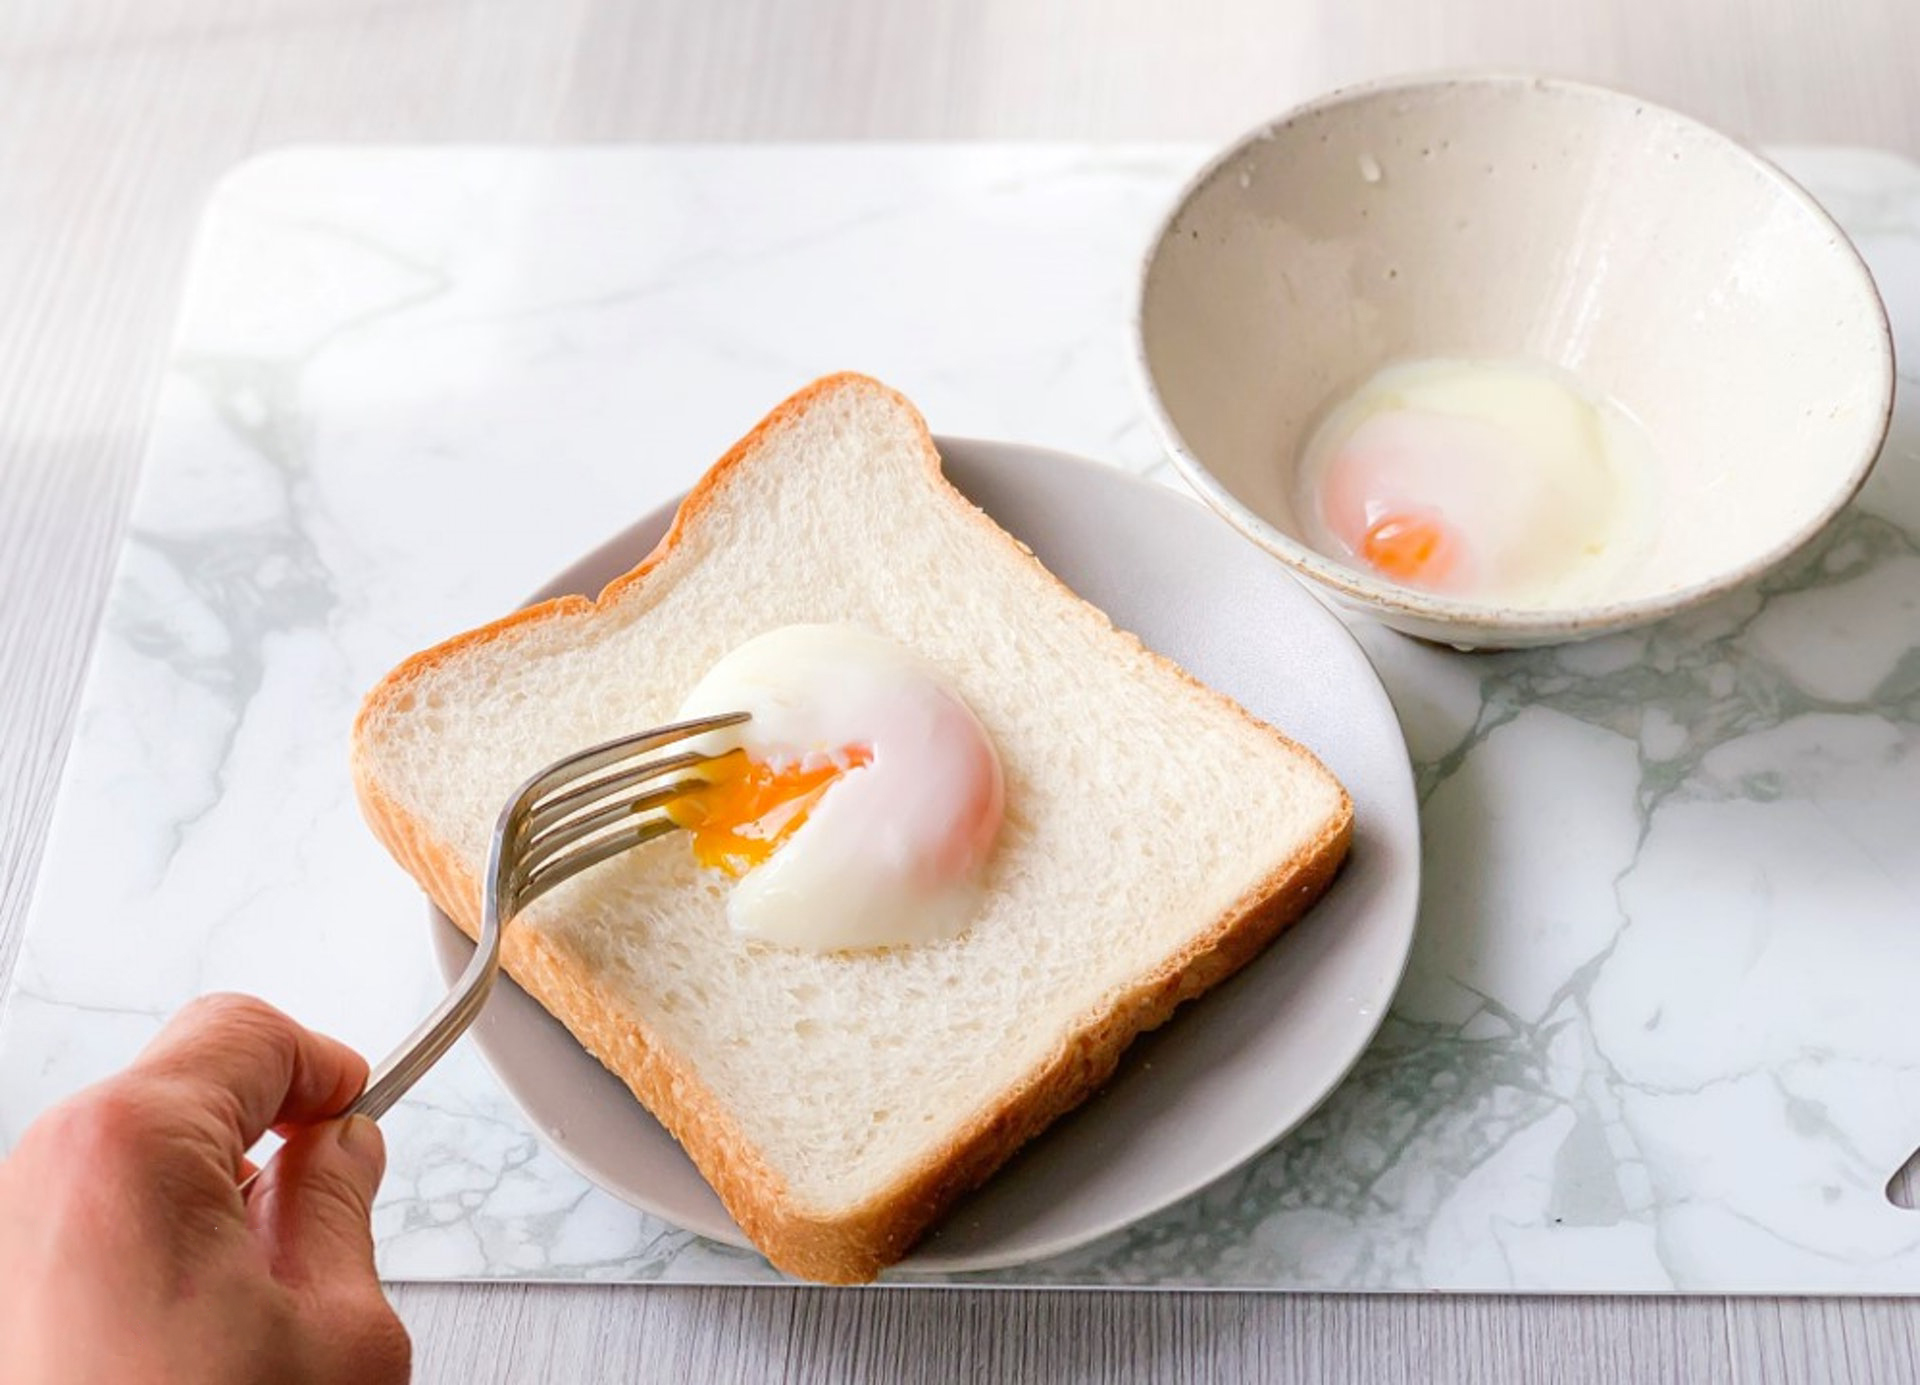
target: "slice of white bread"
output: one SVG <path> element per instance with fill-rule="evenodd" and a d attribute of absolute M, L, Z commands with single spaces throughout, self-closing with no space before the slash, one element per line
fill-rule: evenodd
<path fill-rule="evenodd" d="M 1004 760 L 1007 810 L 978 919 L 953 941 L 857 954 L 790 951 L 740 940 L 724 920 L 725 882 L 700 872 L 678 833 L 594 870 L 536 903 L 505 931 L 505 966 L 674 1133 L 754 1243 L 780 1268 L 817 1281 L 863 1282 L 902 1256 L 953 1201 L 1108 1078 L 1129 1041 L 1247 962 L 1326 888 L 1348 849 L 1352 812 L 1346 792 L 1313 756 L 1114 628 L 945 481 L 925 422 L 905 399 L 869 378 L 824 378 L 781 405 L 702 479 L 657 550 L 594 601 L 573 597 L 531 608 L 408 659 L 369 694 L 354 730 L 354 778 L 367 821 L 396 858 L 467 932 L 476 932 L 489 830 L 514 786 L 537 767 L 587 745 L 671 720 L 684 693 L 722 656 L 762 630 L 797 622 L 855 622 L 927 658 L 982 719 Z"/>

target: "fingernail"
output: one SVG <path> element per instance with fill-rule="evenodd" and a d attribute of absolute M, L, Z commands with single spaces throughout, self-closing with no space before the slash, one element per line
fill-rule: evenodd
<path fill-rule="evenodd" d="M 384 1140 L 375 1121 L 363 1114 L 354 1114 L 345 1118 L 340 1124 L 338 1137 L 342 1147 L 350 1159 L 366 1168 L 376 1180 L 384 1172 L 385 1157 Z"/>

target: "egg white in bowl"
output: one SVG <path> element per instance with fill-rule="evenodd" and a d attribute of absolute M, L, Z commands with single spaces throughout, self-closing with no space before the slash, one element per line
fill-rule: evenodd
<path fill-rule="evenodd" d="M 1583 638 L 1659 619 L 1750 581 L 1809 541 L 1857 491 L 1871 468 L 1890 418 L 1894 367 L 1886 317 L 1870 275 L 1844 235 L 1805 193 L 1765 160 L 1696 122 L 1635 98 L 1574 83 L 1492 76 L 1409 80 L 1335 93 L 1255 131 L 1205 167 L 1178 199 L 1144 263 L 1137 321 L 1140 372 L 1150 414 L 1187 481 L 1231 524 L 1323 590 L 1407 633 L 1462 647 L 1514 647 Z M 1366 520 L 1343 537 L 1327 507 L 1327 432 L 1392 370 L 1454 367 L 1529 372 L 1562 381 L 1627 441 L 1598 449 L 1614 476 L 1596 489 L 1582 464 L 1550 459 L 1525 423 L 1496 443 L 1473 409 L 1428 409 L 1417 429 L 1381 423 L 1344 464 Z M 1513 582 L 1410 580 L 1447 539 L 1482 566 L 1514 566 Z M 1608 559 L 1577 575 L 1567 546 L 1599 543 Z M 1515 509 L 1533 515 L 1534 536 L 1516 535 Z M 1482 461 L 1393 460 L 1406 451 Z M 1595 531 L 1596 505 L 1618 513 Z"/>

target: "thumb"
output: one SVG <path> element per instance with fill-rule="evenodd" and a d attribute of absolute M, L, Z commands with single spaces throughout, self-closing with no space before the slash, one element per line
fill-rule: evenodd
<path fill-rule="evenodd" d="M 260 1185 L 249 1202 L 250 1218 L 267 1243 L 274 1277 L 287 1284 L 376 1282 L 371 1224 L 372 1202 L 385 1168 L 385 1143 L 377 1125 L 366 1116 L 354 1115 L 297 1129 L 262 1173 Z"/>

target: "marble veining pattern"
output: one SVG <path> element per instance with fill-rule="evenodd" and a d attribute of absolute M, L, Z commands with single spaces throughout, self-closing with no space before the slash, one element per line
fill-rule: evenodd
<path fill-rule="evenodd" d="M 1133 400 L 1126 326 L 1135 261 L 1158 211 L 1201 152 L 1183 147 L 890 146 L 573 152 L 297 150 L 242 166 L 215 195 L 0 1036 L 0 1147 L 50 1100 L 122 1063 L 176 1005 L 205 988 L 252 989 L 371 1052 L 384 1051 L 437 994 L 416 894 L 358 824 L 341 753 L 357 696 L 402 653 L 504 610 L 573 557 L 686 485 L 770 404 L 815 373 L 859 367 L 905 388 L 942 432 L 1022 438 L 1163 476 L 1168 469 Z M 1901 1292 L 1920 1291 L 1920 1217 L 1886 1202 L 1886 1179 L 1920 1140 L 1920 909 L 1920 382 L 1909 365 L 1889 452 L 1859 503 L 1788 567 L 1708 610 L 1635 634 L 1538 653 L 1461 657 L 1356 623 L 1404 719 L 1423 801 L 1427 881 L 1414 963 L 1384 1032 L 1348 1082 L 1293 1138 L 1181 1205 L 1077 1253 L 963 1282 L 1381 1289 Z M 389 1277 L 775 1281 L 763 1262 L 636 1213 L 588 1186 L 539 1144 L 472 1052 L 462 1047 L 387 1122 L 393 1167 L 375 1219 Z M 1807 149 L 1784 159 L 1855 235 L 1890 301 L 1903 361 L 1920 360 L 1920 169 L 1883 154 Z M 94 860 L 88 823 L 118 821 L 118 851 Z"/>

